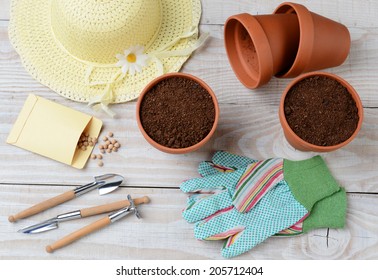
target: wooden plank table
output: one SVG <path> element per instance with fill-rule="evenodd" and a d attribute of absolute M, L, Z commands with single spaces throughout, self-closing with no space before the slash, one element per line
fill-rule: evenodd
<path fill-rule="evenodd" d="M 200 30 L 212 34 L 206 46 L 196 52 L 182 68 L 182 72 L 191 73 L 203 79 L 215 92 L 219 101 L 221 114 L 218 128 L 214 137 L 205 147 L 194 153 L 182 155 L 165 154 L 152 148 L 143 138 L 137 127 L 135 116 L 135 101 L 113 106 L 118 118 L 112 119 L 102 113 L 95 114 L 104 121 L 103 134 L 112 130 L 122 146 L 118 153 L 107 155 L 104 160 L 105 166 L 100 168 L 91 160 L 84 170 L 78 170 L 4 143 L 28 94 L 33 93 L 86 113 L 94 114 L 86 105 L 65 99 L 32 79 L 22 66 L 18 55 L 9 42 L 7 31 L 9 19 L 9 0 L 0 0 L 0 206 L 0 259 L 221 259 L 220 250 L 223 242 L 200 242 L 193 238 L 193 226 L 182 219 L 181 212 L 186 202 L 186 196 L 177 188 L 184 179 L 198 176 L 196 170 L 200 161 L 210 159 L 213 152 L 221 149 L 259 159 L 274 157 L 285 157 L 291 159 L 304 159 L 316 154 L 297 151 L 285 141 L 278 119 L 278 107 L 280 96 L 289 80 L 273 78 L 268 85 L 256 90 L 249 90 L 240 84 L 229 66 L 223 43 L 223 24 L 228 16 L 243 12 L 254 14 L 271 13 L 281 1 L 203 0 L 203 12 Z M 347 223 L 344 229 L 318 229 L 301 236 L 286 238 L 272 238 L 235 259 L 378 259 L 378 63 L 378 1 L 370 0 L 320 0 L 316 1 L 295 1 L 304 4 L 311 10 L 345 24 L 349 28 L 352 38 L 351 52 L 345 63 L 339 67 L 325 70 L 339 75 L 349 81 L 360 95 L 365 109 L 365 120 L 361 131 L 355 140 L 343 149 L 323 155 L 334 175 L 348 192 L 348 206 Z M 17 233 L 18 229 L 65 212 L 123 199 L 129 193 L 134 197 L 149 195 L 152 203 L 139 207 L 144 219 L 139 220 L 130 217 L 52 254 L 46 254 L 45 246 L 98 218 L 94 217 L 64 223 L 56 230 L 32 236 Z M 127 177 L 121 189 L 101 198 L 94 192 L 14 224 L 8 222 L 7 217 L 34 204 L 92 180 L 94 176 L 105 173 L 118 173 Z"/>

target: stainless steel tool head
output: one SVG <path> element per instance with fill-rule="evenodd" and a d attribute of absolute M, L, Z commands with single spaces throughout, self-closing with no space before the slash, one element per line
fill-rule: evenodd
<path fill-rule="evenodd" d="M 130 204 L 130 210 L 133 211 L 137 218 L 140 219 L 141 217 L 141 216 L 138 210 L 135 205 L 133 200 L 132 199 L 130 195 L 127 196 L 127 197 Z"/>
<path fill-rule="evenodd" d="M 122 183 L 124 179 L 124 177 L 120 175 L 116 174 L 105 174 L 103 175 L 94 177 L 95 181 L 99 186 L 98 188 L 99 194 L 99 195 L 103 195 L 111 192 L 118 188 Z"/>
<path fill-rule="evenodd" d="M 58 222 L 56 218 L 53 218 L 31 226 L 18 230 L 18 232 L 19 232 L 27 234 L 32 234 L 39 233 L 58 228 Z"/>

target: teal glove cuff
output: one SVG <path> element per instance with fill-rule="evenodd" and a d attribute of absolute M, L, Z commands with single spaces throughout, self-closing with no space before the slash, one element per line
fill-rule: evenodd
<path fill-rule="evenodd" d="M 320 200 L 331 195 L 340 189 L 339 185 L 331 174 L 323 159 L 319 155 L 306 160 L 298 161 L 284 160 L 283 168 L 284 178 L 290 187 L 290 189 L 296 199 L 309 211 L 311 211 L 315 203 Z"/>

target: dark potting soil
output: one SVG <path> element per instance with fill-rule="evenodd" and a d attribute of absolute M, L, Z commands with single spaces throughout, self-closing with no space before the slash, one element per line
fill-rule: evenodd
<path fill-rule="evenodd" d="M 355 102 L 345 87 L 338 82 L 330 78 L 323 76 L 316 76 L 303 79 L 290 90 L 285 99 L 284 106 L 284 110 L 287 122 L 291 128 L 299 137 L 308 142 L 320 146 L 331 146 L 336 145 L 345 141 L 353 134 L 357 127 L 359 120 L 358 109 Z"/>
<path fill-rule="evenodd" d="M 215 119 L 215 108 L 210 94 L 198 82 L 182 77 L 172 77 L 163 80 L 154 86 L 150 91 L 145 94 L 141 104 L 140 113 L 140 117 L 142 125 L 147 134 L 155 141 L 164 146 L 171 148 L 184 148 L 192 146 L 199 142 L 207 136 L 211 130 Z"/>

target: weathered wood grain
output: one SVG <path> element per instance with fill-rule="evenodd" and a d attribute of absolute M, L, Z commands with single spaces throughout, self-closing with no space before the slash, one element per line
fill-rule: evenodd
<path fill-rule="evenodd" d="M 2 109 L 0 113 L 0 152 L 2 159 L 0 163 L 1 176 L 0 183 L 22 183 L 27 184 L 36 183 L 59 184 L 83 184 L 91 181 L 93 176 L 103 173 L 119 173 L 126 177 L 125 185 L 138 186 L 147 186 L 176 187 L 185 179 L 198 176 L 196 170 L 200 161 L 210 159 L 213 152 L 217 150 L 225 150 L 259 159 L 265 159 L 273 156 L 294 159 L 304 159 L 316 154 L 296 151 L 285 140 L 277 115 L 277 107 L 270 105 L 261 105 L 257 108 L 246 105 L 224 104 L 220 105 L 221 115 L 218 128 L 215 135 L 205 147 L 193 153 L 182 155 L 173 155 L 160 152 L 146 142 L 139 131 L 135 119 L 135 103 L 120 104 L 114 108 L 118 114 L 118 119 L 114 120 L 104 115 L 103 119 L 104 123 L 103 135 L 112 130 L 122 146 L 117 153 L 108 154 L 104 156 L 104 167 L 100 168 L 94 160 L 90 160 L 84 170 L 78 170 L 5 143 L 8 134 L 23 104 L 25 95 L 19 96 L 3 94 Z M 378 175 L 377 171 L 378 161 L 378 115 L 375 109 L 365 109 L 365 121 L 361 131 L 357 138 L 344 148 L 334 152 L 323 155 L 336 178 L 345 186 L 348 191 L 377 191 Z M 56 96 L 55 100 L 60 103 L 85 112 L 90 113 L 90 109 L 76 103 Z M 100 152 L 96 147 L 95 152 Z"/>
<path fill-rule="evenodd" d="M 7 221 L 7 216 L 49 197 L 68 190 L 67 186 L 59 186 L 1 185 L 0 202 L 0 259 L 223 259 L 220 255 L 221 242 L 203 242 L 195 240 L 193 236 L 193 226 L 181 218 L 181 210 L 185 207 L 186 195 L 179 190 L 131 188 L 118 190 L 104 197 L 99 197 L 93 192 L 44 212 L 12 224 Z M 286 238 L 272 237 L 249 252 L 235 259 L 378 259 L 378 249 L 378 196 L 348 194 L 348 207 L 347 224 L 344 229 L 317 229 L 301 236 Z M 130 216 L 102 230 L 85 237 L 74 243 L 51 254 L 45 253 L 44 249 L 46 245 L 100 218 L 93 217 L 61 223 L 59 229 L 39 234 L 27 235 L 15 232 L 20 228 L 30 225 L 64 212 L 114 201 L 124 199 L 128 192 L 134 197 L 148 195 L 151 199 L 151 203 L 138 207 L 143 218 L 139 220 Z M 20 193 L 28 194 L 20 197 Z"/>
<path fill-rule="evenodd" d="M 257 90 L 246 89 L 236 78 L 228 62 L 223 43 L 223 25 L 228 16 L 244 12 L 264 14 L 272 12 L 282 1 L 239 0 L 235 1 L 215 0 L 202 0 L 203 12 L 200 29 L 211 34 L 209 41 L 188 60 L 181 71 L 199 76 L 212 87 L 220 103 L 221 116 L 217 132 L 209 143 L 197 152 L 185 155 L 170 155 L 157 151 L 146 142 L 138 130 L 135 119 L 135 102 L 114 105 L 117 116 L 115 120 L 102 113 L 95 113 L 104 123 L 103 132 L 113 131 L 122 146 L 118 153 L 104 156 L 104 168 L 99 168 L 95 161 L 89 161 L 84 170 L 78 170 L 31 153 L 5 143 L 8 134 L 28 94 L 33 93 L 86 113 L 94 114 L 86 105 L 65 99 L 38 83 L 24 70 L 19 57 L 10 44 L 7 33 L 10 0 L 0 0 L 0 223 L 0 259 L 221 259 L 220 250 L 223 242 L 200 242 L 193 238 L 193 225 L 186 223 L 181 217 L 181 211 L 185 205 L 186 196 L 176 188 L 184 179 L 198 176 L 196 170 L 200 161 L 210 159 L 213 152 L 220 149 L 260 159 L 276 156 L 297 159 L 307 158 L 315 154 L 296 151 L 284 139 L 277 115 L 280 95 L 290 80 L 273 78 L 270 83 Z M 378 85 L 378 1 L 334 0 L 296 1 L 305 4 L 310 10 L 345 24 L 349 28 L 352 38 L 350 55 L 342 66 L 324 70 L 340 75 L 353 85 L 361 97 L 365 110 L 365 120 L 361 131 L 355 140 L 343 149 L 323 155 L 335 177 L 349 191 L 347 225 L 344 230 L 319 229 L 298 237 L 288 238 L 272 238 L 236 259 L 378 259 L 378 110 L 378 96 L 376 92 Z M 123 199 L 130 192 L 134 197 L 148 195 L 152 199 L 151 204 L 141 206 L 142 221 L 132 216 L 50 255 L 45 252 L 43 247 L 98 218 L 94 217 L 63 223 L 58 230 L 38 235 L 28 236 L 15 232 L 20 228 L 52 217 L 56 214 Z M 94 192 L 14 224 L 8 222 L 7 217 L 36 203 L 93 180 L 93 176 L 110 172 L 123 174 L 126 178 L 122 189 L 101 198 Z"/>

